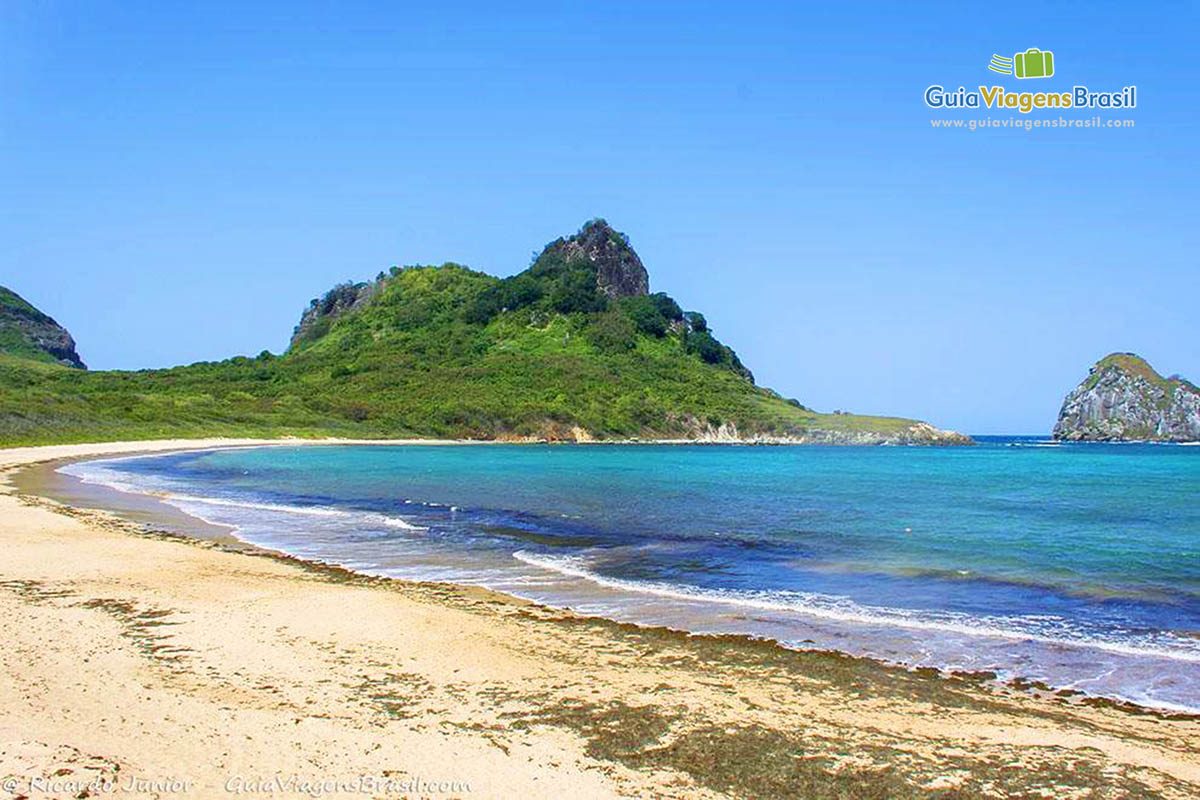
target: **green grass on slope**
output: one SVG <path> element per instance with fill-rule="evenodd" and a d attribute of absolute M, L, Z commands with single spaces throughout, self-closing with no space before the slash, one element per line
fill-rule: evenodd
<path fill-rule="evenodd" d="M 43 363 L 54 364 L 59 363 L 53 356 L 32 344 L 27 337 L 15 329 L 0 327 L 0 353 L 6 354 Z"/>
<path fill-rule="evenodd" d="M 17 327 L 18 321 L 50 321 L 47 317 L 22 298 L 4 287 L 0 287 L 0 354 L 6 353 L 19 357 L 46 363 L 58 363 L 54 357 L 38 347 Z"/>
<path fill-rule="evenodd" d="M 489 314 L 486 323 L 468 322 L 462 308 L 500 280 L 453 265 L 405 269 L 390 279 L 371 303 L 334 321 L 325 334 L 283 356 L 238 357 L 221 362 L 134 372 L 88 372 L 0 355 L 0 442 L 7 445 L 183 436 L 335 436 L 377 438 L 416 436 L 488 438 L 511 435 L 564 436 L 576 425 L 604 438 L 685 436 L 697 426 L 734 423 L 742 433 L 785 434 L 814 429 L 890 433 L 908 428 L 911 420 L 816 414 L 751 384 L 732 363 L 710 364 L 689 347 L 686 330 L 634 335 L 616 311 L 562 313 L 542 304 Z M 724 350 L 715 350 L 712 357 L 729 359 Z"/>
<path fill-rule="evenodd" d="M 1085 389 L 1090 389 L 1096 385 L 1104 374 L 1113 369 L 1118 369 L 1129 375 L 1142 378 L 1155 388 L 1162 390 L 1163 394 L 1158 404 L 1162 407 L 1168 407 L 1174 400 L 1174 393 L 1179 390 L 1200 394 L 1200 389 L 1189 381 L 1176 374 L 1167 379 L 1161 375 L 1144 359 L 1133 353 L 1113 353 L 1098 361 L 1090 375 L 1083 385 Z"/>
<path fill-rule="evenodd" d="M 44 316 L 36 308 L 7 288 L 0 286 L 0 311 L 11 311 L 25 316 L 36 317 Z"/>
<path fill-rule="evenodd" d="M 1104 372 L 1112 368 L 1119 369 L 1128 374 L 1144 378 L 1153 385 L 1165 388 L 1167 384 L 1167 380 L 1154 370 L 1145 360 L 1133 353 L 1113 353 L 1100 360 L 1095 366 L 1092 374 L 1086 382 L 1088 388 L 1094 386 Z"/>

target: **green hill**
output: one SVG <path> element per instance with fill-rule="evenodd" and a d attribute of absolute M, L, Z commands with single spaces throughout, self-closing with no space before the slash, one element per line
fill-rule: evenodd
<path fill-rule="evenodd" d="M 46 363 L 57 363 L 72 367 L 81 368 L 85 366 L 75 350 L 75 344 L 69 333 L 51 318 L 41 312 L 10 289 L 0 286 L 0 352 Z"/>
<path fill-rule="evenodd" d="M 136 372 L 86 372 L 33 362 L 19 352 L 0 357 L 0 441 L 6 444 L 201 435 L 516 438 L 562 440 L 664 438 L 711 440 L 765 439 L 847 443 L 960 443 L 966 439 L 907 419 L 817 413 L 756 385 L 734 351 L 716 338 L 701 314 L 683 311 L 667 294 L 648 294 L 648 275 L 626 238 L 598 219 L 573 236 L 550 243 L 526 271 L 504 280 L 456 265 L 394 268 L 371 282 L 341 285 L 313 301 L 302 316 L 287 353 Z"/>

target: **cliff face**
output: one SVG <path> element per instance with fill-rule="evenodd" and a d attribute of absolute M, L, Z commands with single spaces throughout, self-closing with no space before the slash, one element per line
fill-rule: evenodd
<path fill-rule="evenodd" d="M 1200 388 L 1179 377 L 1163 378 L 1146 361 L 1131 353 L 1110 354 L 1092 367 L 1088 377 L 1066 397 L 1053 432 L 1054 439 L 1069 441 L 1146 441 L 1169 442 L 1200 441 Z"/>
<path fill-rule="evenodd" d="M 87 369 L 75 350 L 75 343 L 68 331 L 51 318 L 34 307 L 14 292 L 4 287 L 0 287 L 0 352 L 41 361 L 54 362 L 81 369 Z"/>

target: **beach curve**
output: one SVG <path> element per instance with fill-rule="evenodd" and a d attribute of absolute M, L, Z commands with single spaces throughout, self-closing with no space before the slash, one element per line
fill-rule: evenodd
<path fill-rule="evenodd" d="M 1122 785 L 1168 796 L 1186 796 L 1200 786 L 1200 723 L 1195 719 L 1017 689 L 987 687 L 974 678 L 943 679 L 834 654 L 793 652 L 740 637 L 698 637 L 586 619 L 476 589 L 365 578 L 288 559 L 255 557 L 164 533 L 148 534 L 112 516 L 59 506 L 7 487 L 0 499 L 7 556 L 2 577 L 5 639 L 2 734 L 5 775 L 60 764 L 149 775 L 175 773 L 219 794 L 228 779 L 260 773 L 314 775 L 313 762 L 340 777 L 392 773 L 471 784 L 457 796 L 559 796 L 570 790 L 585 796 L 785 796 L 801 781 L 849 782 L 912 797 L 956 787 L 970 793 L 984 777 L 1012 792 L 1034 788 L 1069 790 Z M 298 441 L 195 440 L 0 450 L 0 467 L 8 471 L 43 460 Z M 997 769 L 996 763 L 1027 767 L 1021 774 Z M 40 663 L 36 677 L 21 665 Z"/>

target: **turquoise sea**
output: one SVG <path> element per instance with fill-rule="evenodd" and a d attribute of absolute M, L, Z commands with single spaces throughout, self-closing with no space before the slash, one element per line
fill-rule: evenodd
<path fill-rule="evenodd" d="M 964 448 L 661 446 L 340 446 L 227 449 L 76 463 L 60 471 L 126 491 L 149 492 L 256 545 L 377 575 L 478 584 L 585 613 L 704 632 L 737 632 L 770 637 L 793 647 L 831 648 L 915 666 L 994 671 L 1084 692 L 1200 712 L 1200 447 L 1060 444 L 1029 438 L 980 437 L 980 446 Z"/>

